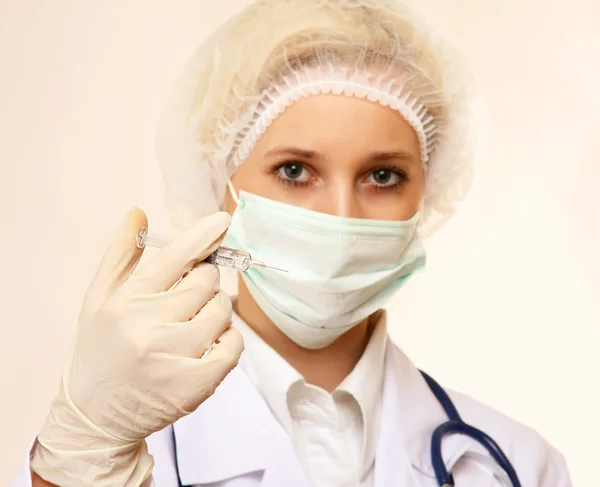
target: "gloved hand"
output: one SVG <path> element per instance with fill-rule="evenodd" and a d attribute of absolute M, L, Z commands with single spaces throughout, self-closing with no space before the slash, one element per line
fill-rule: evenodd
<path fill-rule="evenodd" d="M 231 327 L 231 300 L 220 288 L 218 267 L 200 262 L 217 249 L 230 222 L 229 214 L 221 212 L 211 215 L 167 245 L 153 258 L 137 266 L 142 253 L 135 243 L 138 229 L 146 224 L 146 216 L 141 210 L 135 209 L 128 214 L 125 224 L 116 234 L 87 293 L 80 317 L 77 335 L 61 383 L 61 387 L 39 436 L 31 461 L 32 470 L 44 479 L 62 487 L 79 486 L 140 486 L 150 475 L 154 464 L 143 439 L 193 411 L 214 392 L 217 386 L 235 366 L 243 349 L 243 341 L 239 332 Z"/>

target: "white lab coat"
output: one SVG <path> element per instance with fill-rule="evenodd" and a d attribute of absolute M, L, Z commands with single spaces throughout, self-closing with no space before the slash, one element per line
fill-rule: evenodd
<path fill-rule="evenodd" d="M 148 446 L 155 459 L 154 479 L 156 487 L 178 487 L 178 472 L 183 486 L 225 487 L 311 487 L 310 482 L 289 438 L 245 373 L 238 367 L 230 374 L 213 395 L 195 412 L 147 439 Z M 444 412 L 417 369 L 390 340 L 388 345 L 379 437 L 375 463 L 375 486 L 437 487 L 430 459 L 430 437 L 435 428 L 447 420 Z M 449 391 L 449 395 L 464 420 L 491 435 L 510 459 L 524 487 L 572 487 L 564 458 L 537 433 L 464 395 Z M 457 487 L 497 487 L 509 485 L 507 477 L 482 447 L 470 439 L 462 436 L 452 436 L 444 440 L 443 451 L 447 469 L 452 469 Z M 30 487 L 28 467 L 26 463 L 12 487 Z"/>

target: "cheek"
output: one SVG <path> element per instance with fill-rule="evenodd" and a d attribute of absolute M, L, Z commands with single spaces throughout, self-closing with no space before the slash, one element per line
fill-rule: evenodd
<path fill-rule="evenodd" d="M 425 191 L 426 175 L 425 171 L 422 168 L 408 186 L 404 201 L 405 214 L 408 213 L 405 219 L 410 218 L 418 211 L 421 209 L 421 205 L 423 200 Z"/>
<path fill-rule="evenodd" d="M 419 210 L 424 194 L 424 177 L 418 177 L 412 179 L 401 191 L 388 193 L 376 193 L 369 196 L 365 195 L 363 198 L 363 213 L 366 218 L 372 219 L 401 221 L 411 219 Z"/>
<path fill-rule="evenodd" d="M 267 176 L 258 161 L 252 158 L 250 158 L 243 162 L 231 178 L 232 183 L 237 193 L 241 190 L 261 195 L 260 190 L 265 184 L 267 180 Z"/>
<path fill-rule="evenodd" d="M 270 172 L 270 166 L 255 158 L 249 158 L 242 164 L 232 177 L 231 181 L 236 191 L 245 191 L 260 196 L 274 200 L 281 201 L 285 199 L 285 189 Z"/>
<path fill-rule="evenodd" d="M 395 198 L 378 198 L 367 201 L 362 212 L 365 218 L 376 220 L 381 220 L 398 221 L 409 220 L 419 209 L 420 200 L 417 199 L 413 200 L 402 199 L 397 197 Z"/>

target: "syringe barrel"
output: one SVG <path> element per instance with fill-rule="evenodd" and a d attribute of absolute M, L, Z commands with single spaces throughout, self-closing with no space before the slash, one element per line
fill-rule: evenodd
<path fill-rule="evenodd" d="M 220 266 L 230 267 L 240 271 L 244 271 L 248 269 L 251 259 L 250 255 L 245 252 L 225 247 L 219 247 L 215 252 L 205 259 L 206 262 Z"/>
<path fill-rule="evenodd" d="M 220 266 L 230 267 L 240 271 L 244 271 L 248 269 L 252 262 L 251 256 L 247 253 L 242 251 L 222 246 L 205 259 L 206 262 Z M 168 243 L 168 239 L 164 238 L 148 233 L 147 227 L 142 227 L 138 232 L 136 239 L 136 243 L 139 248 L 147 246 L 160 248 Z"/>

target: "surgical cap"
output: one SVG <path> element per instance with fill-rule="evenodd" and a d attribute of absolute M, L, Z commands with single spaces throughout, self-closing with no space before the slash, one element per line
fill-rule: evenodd
<path fill-rule="evenodd" d="M 175 228 L 185 229 L 204 216 L 219 210 L 222 206 L 228 180 L 252 150 L 256 142 L 276 117 L 294 102 L 306 96 L 327 93 L 365 98 L 399 111 L 417 133 L 421 149 L 421 160 L 426 170 L 426 183 L 420 232 L 424 236 L 430 234 L 455 213 L 456 204 L 465 197 L 470 187 L 474 142 L 474 97 L 470 95 L 470 79 L 456 55 L 405 4 L 392 0 L 259 0 L 246 8 L 221 27 L 199 48 L 185 68 L 161 115 L 157 136 L 157 156 L 165 179 L 167 208 Z"/>

